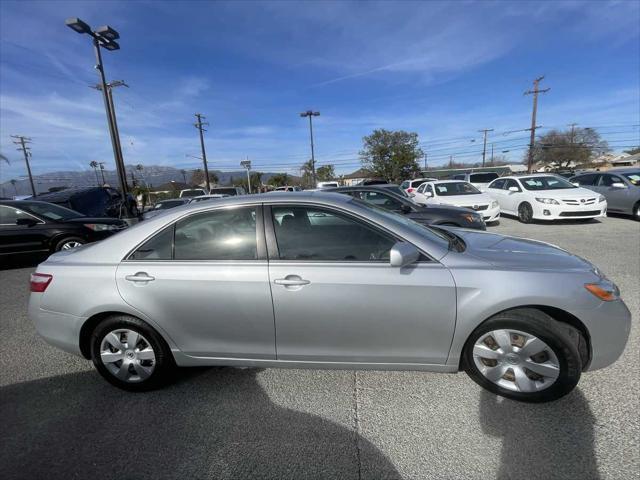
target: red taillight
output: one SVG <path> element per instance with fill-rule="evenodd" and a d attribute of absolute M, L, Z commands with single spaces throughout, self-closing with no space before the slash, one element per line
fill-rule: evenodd
<path fill-rule="evenodd" d="M 411 188 L 411 187 L 407 189 L 407 193 L 412 193 L 414 190 L 414 188 Z"/>
<path fill-rule="evenodd" d="M 36 273 L 32 273 L 30 279 L 30 291 L 33 292 L 41 293 L 45 291 L 52 280 L 53 276 L 48 274 Z"/>

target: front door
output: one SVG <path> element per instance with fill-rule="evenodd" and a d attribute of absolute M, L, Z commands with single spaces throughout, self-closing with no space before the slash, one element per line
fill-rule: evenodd
<path fill-rule="evenodd" d="M 245 207 L 218 209 L 193 214 L 164 229 L 142 245 L 120 264 L 116 277 L 118 288 L 124 300 L 158 324 L 173 340 L 184 353 L 192 356 L 215 357 L 275 359 L 274 320 L 263 235 L 261 207 Z"/>
<path fill-rule="evenodd" d="M 271 238 L 269 270 L 276 323 L 277 358 L 283 360 L 334 362 L 445 364 L 454 331 L 456 314 L 456 297 L 455 286 L 450 272 L 437 262 L 425 260 L 409 268 L 394 268 L 389 265 L 389 251 L 398 239 L 346 213 L 319 207 L 273 205 L 267 212 L 267 236 Z"/>
<path fill-rule="evenodd" d="M 12 254 L 32 252 L 46 252 L 49 250 L 48 239 L 48 227 L 45 222 L 38 218 L 13 206 L 4 205 L 0 205 L 0 254 Z M 18 225 L 19 220 L 31 221 L 33 224 L 24 224 Z"/>

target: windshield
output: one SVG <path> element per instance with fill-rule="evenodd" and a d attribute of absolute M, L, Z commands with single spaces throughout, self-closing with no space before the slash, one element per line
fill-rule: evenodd
<path fill-rule="evenodd" d="M 488 173 L 479 173 L 471 174 L 470 176 L 470 180 L 468 181 L 475 183 L 488 183 L 499 177 L 498 173 L 490 172 Z"/>
<path fill-rule="evenodd" d="M 465 182 L 449 182 L 445 183 L 437 183 L 434 185 L 436 192 L 437 196 L 446 196 L 467 195 L 480 194 L 481 192 L 475 187 L 469 183 Z"/>
<path fill-rule="evenodd" d="M 155 209 L 157 210 L 168 209 L 176 207 L 182 205 L 184 205 L 185 201 L 176 200 L 172 200 L 170 201 L 163 201 L 156 204 Z"/>
<path fill-rule="evenodd" d="M 635 171 L 637 172 L 631 172 L 623 173 L 622 175 L 628 179 L 630 183 L 634 185 L 635 186 L 640 186 L 640 171 Z"/>
<path fill-rule="evenodd" d="M 21 208 L 32 213 L 53 221 L 62 220 L 67 220 L 73 218 L 85 217 L 85 215 L 79 212 L 63 207 L 57 205 L 44 202 L 26 202 L 19 204 Z"/>
<path fill-rule="evenodd" d="M 521 178 L 520 180 L 525 189 L 534 191 L 543 190 L 573 189 L 578 188 L 568 181 L 559 177 L 547 176 L 541 176 L 537 177 L 529 177 Z"/>
<path fill-rule="evenodd" d="M 237 191 L 235 187 L 231 187 L 227 188 L 217 188 L 211 189 L 211 193 L 220 194 L 226 194 L 232 196 L 237 195 Z"/>

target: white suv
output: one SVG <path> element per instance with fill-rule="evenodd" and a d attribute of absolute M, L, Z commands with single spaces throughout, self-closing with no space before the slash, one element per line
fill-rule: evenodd
<path fill-rule="evenodd" d="M 522 223 L 529 223 L 535 220 L 588 219 L 599 217 L 606 217 L 607 203 L 604 196 L 585 188 L 577 187 L 561 177 L 548 174 L 534 174 L 518 177 L 503 177 L 495 180 L 488 185 L 486 193 L 498 202 L 503 213 L 517 216 Z"/>
<path fill-rule="evenodd" d="M 409 197 L 413 197 L 419 186 L 426 182 L 437 180 L 433 178 L 418 178 L 411 180 L 405 180 L 400 186 L 407 194 Z"/>

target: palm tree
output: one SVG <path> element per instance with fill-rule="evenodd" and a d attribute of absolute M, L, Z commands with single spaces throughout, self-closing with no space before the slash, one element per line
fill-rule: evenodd
<path fill-rule="evenodd" d="M 183 169 L 179 171 L 181 172 L 179 173 L 181 173 L 183 177 L 183 182 L 186 184 L 187 183 L 186 178 L 187 171 Z"/>
<path fill-rule="evenodd" d="M 97 169 L 99 165 L 97 161 L 96 162 L 95 160 L 90 162 L 89 166 L 94 169 L 94 171 L 96 178 L 96 182 L 99 187 L 100 183 L 97 170 Z"/>
<path fill-rule="evenodd" d="M 14 188 L 15 193 L 16 197 L 18 194 L 16 185 L 17 181 L 15 179 L 11 179 L 10 182 Z"/>

